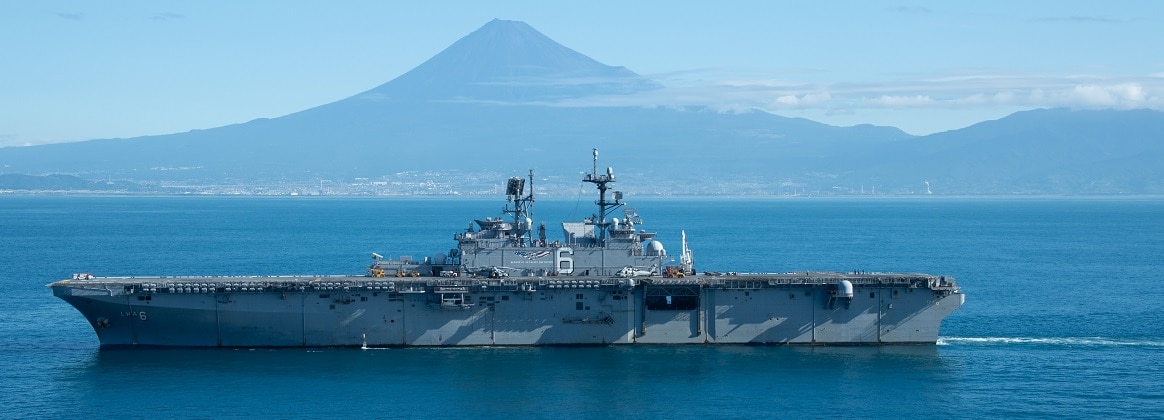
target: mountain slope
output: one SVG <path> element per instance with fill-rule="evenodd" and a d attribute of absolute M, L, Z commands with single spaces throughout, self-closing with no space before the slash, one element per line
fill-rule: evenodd
<path fill-rule="evenodd" d="M 600 94 L 627 94 L 658 87 L 654 83 L 622 67 L 607 66 L 554 41 L 523 22 L 494 19 L 404 75 L 360 95 L 396 101 L 441 100 L 480 101 L 488 102 L 546 100 Z"/>
<path fill-rule="evenodd" d="M 385 84 L 343 100 L 281 117 L 177 134 L 19 148 L 0 149 L 0 161 L 12 172 L 39 173 L 62 172 L 95 176 L 162 178 L 312 179 L 320 177 L 377 177 L 410 170 L 444 169 L 504 171 L 534 167 L 573 173 L 571 168 L 586 168 L 590 147 L 602 148 L 609 164 L 669 162 L 653 169 L 660 177 L 682 176 L 716 165 L 719 173 L 769 169 L 773 161 L 807 163 L 828 155 L 827 149 L 838 143 L 890 141 L 910 136 L 891 127 L 834 127 L 802 119 L 785 118 L 761 112 L 719 113 L 700 108 L 572 107 L 546 105 L 556 99 L 633 93 L 656 88 L 656 84 L 622 67 L 608 66 L 556 43 L 522 22 L 493 20 L 414 69 Z M 793 175 L 795 166 L 779 164 L 777 172 Z"/>
<path fill-rule="evenodd" d="M 559 107 L 559 100 L 597 95 L 632 95 L 658 88 L 657 84 L 624 68 L 605 65 L 559 44 L 522 22 L 493 20 L 402 76 L 349 98 L 281 117 L 168 135 L 0 149 L 0 167 L 6 173 L 42 174 L 65 173 L 92 179 L 195 180 L 202 182 L 310 182 L 322 179 L 390 178 L 401 172 L 449 171 L 515 174 L 531 168 L 543 176 L 572 180 L 589 167 L 590 148 L 602 149 L 602 164 L 638 173 L 641 182 L 664 194 L 738 193 L 744 183 L 750 193 L 845 194 L 866 191 L 905 194 L 924 194 L 926 181 L 940 194 L 985 194 L 1164 193 L 1162 178 L 1164 113 L 1153 111 L 1098 111 L 1034 110 L 948 132 L 915 138 L 895 128 L 869 126 L 839 127 L 757 111 L 725 113 L 698 107 Z"/>
<path fill-rule="evenodd" d="M 1016 113 L 998 120 L 982 122 L 963 129 L 939 133 L 903 142 L 893 152 L 914 164 L 908 165 L 916 183 L 922 178 L 960 192 L 1001 194 L 1018 193 L 1086 194 L 1091 193 L 1164 193 L 1164 166 L 1158 164 L 1164 157 L 1164 142 L 1160 135 L 1164 130 L 1164 113 L 1148 110 L 1115 111 L 1106 110 L 1038 109 Z M 874 169 L 887 174 L 894 172 L 884 164 Z"/>

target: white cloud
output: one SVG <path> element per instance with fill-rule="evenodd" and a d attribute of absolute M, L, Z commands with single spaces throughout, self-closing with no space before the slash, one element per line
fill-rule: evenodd
<path fill-rule="evenodd" d="M 985 73 L 968 72 L 921 75 L 912 79 L 877 81 L 822 83 L 781 79 L 749 71 L 747 75 L 725 75 L 720 68 L 701 78 L 698 71 L 678 72 L 679 80 L 660 77 L 661 88 L 628 95 L 608 95 L 539 102 L 531 104 L 572 107 L 589 106 L 704 107 L 718 112 L 735 113 L 758 109 L 779 114 L 794 114 L 809 117 L 816 116 L 827 121 L 862 121 L 861 115 L 915 115 L 919 111 L 964 115 L 1006 114 L 1021 109 L 1062 107 L 1079 109 L 1112 108 L 1120 109 L 1145 108 L 1164 110 L 1164 72 L 1150 76 L 1116 77 L 1091 74 L 1040 74 L 995 72 Z M 913 125 L 927 125 L 924 120 Z"/>
<path fill-rule="evenodd" d="M 771 111 L 816 109 L 831 112 L 838 110 L 858 112 L 863 109 L 921 109 L 1070 107 L 1075 108 L 1142 108 L 1164 109 L 1164 72 L 1147 77 L 1108 77 L 1091 74 L 1009 74 L 996 72 L 989 74 L 961 74 L 937 75 L 907 80 L 820 84 L 761 78 L 756 79 L 726 78 L 719 82 L 673 87 L 664 79 L 661 83 L 671 86 L 641 95 L 631 95 L 619 98 L 592 98 L 571 100 L 567 106 L 595 105 L 599 102 L 605 105 L 693 106 L 700 105 L 722 108 L 759 108 Z"/>
<path fill-rule="evenodd" d="M 768 104 L 769 107 L 776 108 L 815 108 L 825 106 L 829 103 L 832 98 L 830 94 L 826 92 L 820 93 L 811 93 L 800 95 L 782 95 L 778 96 Z"/>
<path fill-rule="evenodd" d="M 904 108 L 923 107 L 933 106 L 936 102 L 934 99 L 926 95 L 903 96 L 897 95 L 883 95 L 879 97 L 866 99 L 865 102 L 870 105 L 876 107 Z"/>
<path fill-rule="evenodd" d="M 1135 83 L 1125 83 L 1116 85 L 1078 85 L 1065 95 L 1065 102 L 1070 106 L 1124 108 L 1134 108 L 1146 106 L 1148 96 L 1143 87 Z"/>

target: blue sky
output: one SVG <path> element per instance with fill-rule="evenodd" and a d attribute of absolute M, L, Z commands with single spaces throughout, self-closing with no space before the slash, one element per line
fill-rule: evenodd
<path fill-rule="evenodd" d="M 944 131 L 1038 107 L 1164 109 L 1164 1 L 999 1 L 951 2 L 841 1 L 835 2 L 745 1 L 688 5 L 666 1 L 522 1 L 502 2 L 50 1 L 0 3 L 0 147 L 180 132 L 284 115 L 354 95 L 397 77 L 494 18 L 525 21 L 554 40 L 606 64 L 621 66 L 664 83 L 664 90 L 626 102 L 654 106 L 708 105 L 727 111 L 756 108 L 836 125 L 874 124 L 896 126 L 916 135 Z"/>

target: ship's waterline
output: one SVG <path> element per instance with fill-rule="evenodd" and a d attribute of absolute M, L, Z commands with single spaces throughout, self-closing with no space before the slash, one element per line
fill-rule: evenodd
<path fill-rule="evenodd" d="M 457 247 L 422 259 L 402 258 L 387 260 L 377 253 L 365 276 L 214 277 L 92 277 L 84 274 L 50 284 L 54 294 L 77 308 L 89 320 L 103 346 L 185 346 L 204 347 L 574 345 L 641 344 L 934 344 L 943 319 L 964 303 L 964 296 L 952 277 L 905 273 L 827 273 L 809 272 L 765 274 L 697 272 L 684 234 L 676 262 L 652 233 L 638 229 L 643 223 L 636 210 L 624 208 L 622 192 L 607 193 L 615 179 L 613 170 L 598 172 L 596 150 L 594 170 L 583 179 L 599 189 L 598 213 L 581 221 L 562 223 L 562 240 L 549 241 L 544 224 L 535 228 L 529 215 L 534 199 L 531 172 L 527 194 L 524 178 L 511 178 L 506 186 L 506 218 L 487 218 L 454 235 Z M 609 217 L 623 207 L 622 217 Z"/>

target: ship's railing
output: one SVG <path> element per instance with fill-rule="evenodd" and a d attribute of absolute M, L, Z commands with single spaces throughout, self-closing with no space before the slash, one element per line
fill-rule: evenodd
<path fill-rule="evenodd" d="M 807 273 L 703 275 L 689 276 L 684 278 L 636 277 L 629 278 L 601 276 L 581 277 L 515 277 L 497 279 L 424 277 L 412 278 L 381 278 L 358 276 L 271 276 L 263 277 L 235 276 L 98 278 L 90 280 L 63 280 L 52 285 L 79 288 L 105 288 L 117 294 L 182 293 L 252 293 L 275 292 L 313 292 L 317 291 L 423 293 L 449 287 L 462 288 L 466 291 L 527 291 L 561 289 L 630 288 L 639 283 L 656 286 L 689 286 L 731 289 L 753 289 L 796 286 L 835 286 L 845 280 L 855 286 L 870 287 L 903 287 L 953 291 L 958 285 L 952 277 L 902 273 L 877 273 L 861 274 L 807 272 Z"/>
<path fill-rule="evenodd" d="M 802 274 L 798 273 L 774 274 L 736 274 L 728 276 L 708 277 L 708 284 L 714 287 L 749 289 L 764 286 L 835 285 L 843 281 L 847 281 L 856 286 L 910 287 L 915 288 L 948 289 L 952 290 L 958 288 L 953 277 L 906 273 L 881 273 L 859 274 L 833 273 L 813 273 L 809 272 Z"/>
<path fill-rule="evenodd" d="M 117 283 L 132 282 L 156 280 L 161 281 L 167 281 L 206 280 L 237 279 L 249 281 L 261 281 L 271 279 L 292 279 L 297 280 L 327 278 L 342 278 L 367 277 L 363 275 L 351 274 L 325 274 L 323 275 L 204 275 L 182 276 L 120 276 L 94 277 L 87 279 L 79 279 L 61 280 L 70 282 L 107 283 Z"/>

